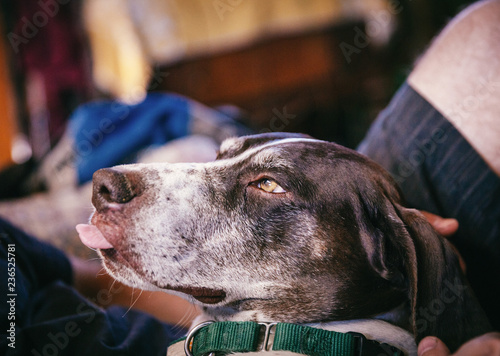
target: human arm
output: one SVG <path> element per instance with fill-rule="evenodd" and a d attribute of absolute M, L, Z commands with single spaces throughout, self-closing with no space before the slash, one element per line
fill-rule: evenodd
<path fill-rule="evenodd" d="M 149 314 L 164 322 L 174 325 L 178 325 L 186 328 L 190 326 L 192 321 L 200 312 L 197 307 L 182 298 L 159 291 L 146 291 L 132 288 L 117 281 L 107 273 L 102 267 L 100 261 L 85 261 L 71 256 L 70 260 L 73 270 L 73 276 L 74 286 L 81 294 L 100 306 L 105 308 L 114 305 L 119 305 L 140 310 Z"/>

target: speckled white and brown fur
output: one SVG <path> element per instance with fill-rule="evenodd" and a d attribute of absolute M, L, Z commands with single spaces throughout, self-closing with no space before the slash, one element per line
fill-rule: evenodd
<path fill-rule="evenodd" d="M 488 328 L 487 323 L 468 287 L 462 287 L 460 297 L 445 299 L 444 282 L 466 284 L 452 250 L 417 211 L 403 208 L 400 194 L 391 177 L 376 164 L 360 154 L 338 145 L 299 135 L 283 134 L 266 134 L 225 140 L 215 162 L 200 164 L 163 164 L 125 165 L 99 171 L 95 174 L 93 201 L 96 211 L 91 220 L 114 248 L 100 251 L 107 269 L 117 279 L 139 288 L 169 290 L 201 304 L 207 318 L 219 320 L 250 320 L 318 324 L 326 328 L 373 329 L 374 337 L 401 339 L 391 343 L 415 352 L 415 341 L 427 335 L 440 336 L 452 349 Z M 275 180 L 287 193 L 273 194 L 257 188 L 255 183 L 264 178 Z M 429 321 L 418 313 L 436 300 L 447 301 L 443 310 Z M 391 323 L 369 320 L 374 318 L 384 319 Z"/>

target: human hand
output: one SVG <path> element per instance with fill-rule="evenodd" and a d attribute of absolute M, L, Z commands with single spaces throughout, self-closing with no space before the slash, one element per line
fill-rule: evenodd
<path fill-rule="evenodd" d="M 418 346 L 418 356 L 481 356 L 500 356 L 500 333 L 496 332 L 491 332 L 475 338 L 462 345 L 456 352 L 452 354 L 444 343 L 438 338 L 431 336 L 426 337 L 422 339 Z"/>
<path fill-rule="evenodd" d="M 435 214 L 430 213 L 425 211 L 420 211 L 426 219 L 433 227 L 438 233 L 447 238 L 453 235 L 458 229 L 459 224 L 457 220 L 452 218 L 444 218 Z M 458 257 L 461 269 L 465 274 L 466 268 L 466 264 L 458 250 L 454 245 L 451 245 Z"/>
<path fill-rule="evenodd" d="M 448 237 L 454 234 L 458 229 L 459 224 L 457 220 L 452 218 L 444 218 L 440 216 L 424 211 L 420 211 L 437 232 L 443 236 Z"/>

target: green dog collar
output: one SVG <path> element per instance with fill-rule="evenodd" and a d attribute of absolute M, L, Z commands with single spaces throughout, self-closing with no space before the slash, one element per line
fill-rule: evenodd
<path fill-rule="evenodd" d="M 287 351 L 310 356 L 371 356 L 376 355 L 401 356 L 405 355 L 402 351 L 390 345 L 367 339 L 364 335 L 357 333 L 343 333 L 325 330 L 302 325 L 286 323 L 229 322 L 216 322 L 210 321 L 198 325 L 190 331 L 187 337 L 170 346 L 167 355 L 172 356 L 217 356 L 232 353 L 239 353 L 267 351 Z"/>

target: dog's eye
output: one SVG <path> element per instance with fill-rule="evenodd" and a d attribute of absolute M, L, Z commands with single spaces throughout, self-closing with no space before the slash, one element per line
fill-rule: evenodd
<path fill-rule="evenodd" d="M 273 180 L 268 178 L 264 178 L 259 181 L 256 182 L 256 186 L 260 189 L 266 192 L 271 193 L 276 193 L 274 194 L 281 193 L 286 193 L 286 192 L 277 182 Z"/>

